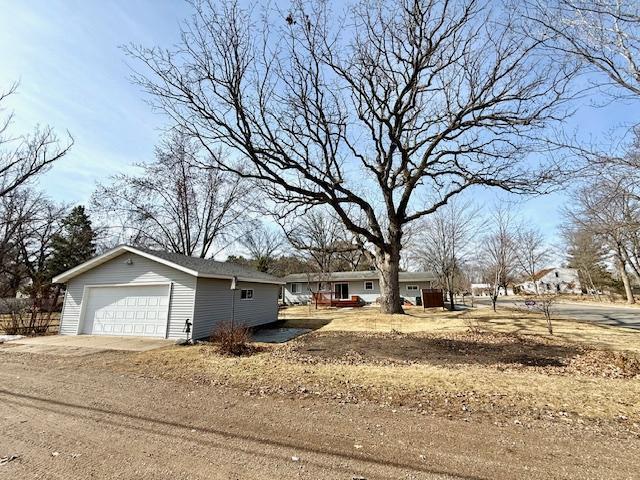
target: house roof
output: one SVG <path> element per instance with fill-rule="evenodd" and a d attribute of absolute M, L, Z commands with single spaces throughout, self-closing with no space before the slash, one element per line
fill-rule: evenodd
<path fill-rule="evenodd" d="M 554 271 L 554 268 L 550 268 L 546 269 L 543 269 L 537 272 L 533 275 L 533 279 L 536 281 L 539 280 L 551 272 Z"/>
<path fill-rule="evenodd" d="M 127 252 L 135 254 L 169 266 L 197 277 L 207 278 L 230 279 L 235 277 L 240 281 L 259 283 L 284 284 L 283 279 L 239 265 L 227 262 L 221 262 L 189 256 L 171 252 L 155 250 L 139 247 L 134 247 L 126 245 L 122 245 L 115 248 L 57 276 L 52 279 L 52 283 L 64 283 L 72 278 L 100 265 Z"/>
<path fill-rule="evenodd" d="M 340 281 L 377 280 L 380 274 L 376 271 L 355 271 L 353 272 L 312 273 L 307 273 L 291 274 L 284 277 L 284 280 L 289 283 L 295 283 L 313 281 Z M 399 272 L 399 278 L 400 282 L 410 282 L 431 281 L 435 280 L 435 276 L 429 272 Z"/>

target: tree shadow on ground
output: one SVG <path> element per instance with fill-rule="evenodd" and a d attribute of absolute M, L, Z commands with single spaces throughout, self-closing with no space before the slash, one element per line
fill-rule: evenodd
<path fill-rule="evenodd" d="M 347 332 L 318 333 L 297 339 L 294 346 L 294 352 L 315 357 L 319 360 L 342 360 L 356 357 L 363 363 L 371 362 L 418 363 L 442 366 L 460 364 L 471 364 L 487 366 L 508 364 L 529 367 L 561 367 L 566 365 L 570 359 L 584 351 L 578 346 L 528 338 L 506 333 L 477 334 L 465 333 L 443 336 L 420 334 L 362 334 Z"/>
<path fill-rule="evenodd" d="M 317 330 L 331 323 L 336 318 L 330 317 L 323 317 L 319 318 L 313 317 L 285 317 L 276 322 L 277 327 L 284 328 L 302 328 L 306 329 Z"/>

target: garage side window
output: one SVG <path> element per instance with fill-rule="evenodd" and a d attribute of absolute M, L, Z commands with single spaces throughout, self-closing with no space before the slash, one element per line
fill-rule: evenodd
<path fill-rule="evenodd" d="M 294 294 L 300 293 L 299 286 L 300 285 L 296 283 L 292 283 L 291 286 L 291 293 Z"/>
<path fill-rule="evenodd" d="M 365 290 L 372 290 L 374 289 L 373 285 L 373 281 L 365 281 L 365 282 L 364 286 Z"/>
<path fill-rule="evenodd" d="M 243 300 L 248 300 L 253 299 L 253 293 L 254 293 L 253 289 L 242 289 L 241 292 L 240 298 Z"/>

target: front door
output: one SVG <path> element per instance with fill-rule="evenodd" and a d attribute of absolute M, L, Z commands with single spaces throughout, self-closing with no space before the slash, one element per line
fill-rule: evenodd
<path fill-rule="evenodd" d="M 334 285 L 334 298 L 340 300 L 349 300 L 348 283 L 337 283 L 335 284 Z"/>

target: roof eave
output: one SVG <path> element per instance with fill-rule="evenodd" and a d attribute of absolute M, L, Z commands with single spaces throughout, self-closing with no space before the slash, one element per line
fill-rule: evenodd
<path fill-rule="evenodd" d="M 168 266 L 196 277 L 226 279 L 231 280 L 234 276 L 211 274 L 204 274 L 144 251 L 129 246 L 123 245 L 115 248 L 101 255 L 79 265 L 53 278 L 51 283 L 65 283 L 75 277 L 112 259 L 117 257 L 125 252 L 129 252 Z M 236 277 L 240 281 L 258 283 L 284 284 L 284 281 L 263 279 L 257 279 L 249 277 Z"/>
<path fill-rule="evenodd" d="M 65 283 L 73 278 L 114 258 L 126 252 L 133 253 L 171 267 L 175 269 L 189 274 L 193 276 L 197 276 L 198 272 L 143 251 L 126 245 L 121 245 L 99 256 L 85 262 L 63 273 L 58 275 L 52 279 L 52 283 Z"/>

